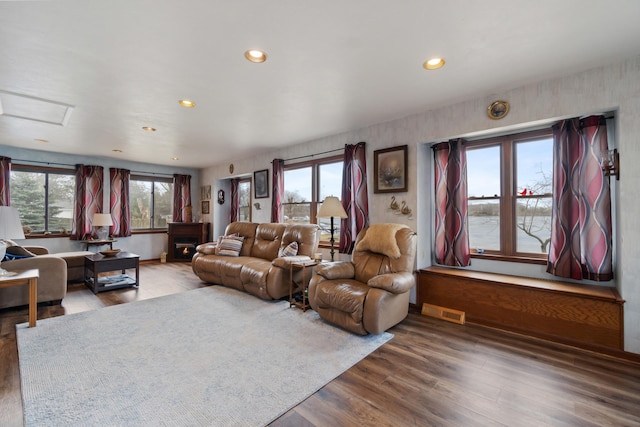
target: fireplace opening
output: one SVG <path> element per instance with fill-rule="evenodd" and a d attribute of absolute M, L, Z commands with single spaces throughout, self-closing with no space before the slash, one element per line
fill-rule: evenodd
<path fill-rule="evenodd" d="M 198 239 L 194 238 L 184 237 L 185 238 L 176 237 L 174 240 L 173 255 L 174 259 L 185 260 L 190 260 L 195 253 L 195 249 L 199 243 L 198 244 Z"/>

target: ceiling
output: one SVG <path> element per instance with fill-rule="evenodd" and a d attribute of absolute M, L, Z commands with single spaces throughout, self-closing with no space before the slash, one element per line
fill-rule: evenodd
<path fill-rule="evenodd" d="M 0 98 L 5 114 L 0 116 L 0 145 L 188 167 L 203 167 L 354 129 L 494 93 L 539 80 L 584 70 L 640 54 L 640 0 L 507 0 L 488 2 L 465 0 L 324 0 L 320 1 L 280 0 L 190 0 L 172 1 L 136 0 L 90 1 L 0 1 Z M 243 55 L 247 49 L 263 49 L 269 57 L 263 64 L 250 63 Z M 433 56 L 444 56 L 447 65 L 438 70 L 426 71 L 421 64 Z M 196 108 L 180 107 L 179 99 L 193 99 Z M 158 129 L 154 132 L 141 130 L 144 125 Z"/>

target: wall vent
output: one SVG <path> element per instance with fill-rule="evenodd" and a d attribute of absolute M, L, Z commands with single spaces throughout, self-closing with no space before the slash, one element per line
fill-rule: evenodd
<path fill-rule="evenodd" d="M 438 306 L 430 304 L 424 303 L 422 307 L 421 314 L 427 316 L 432 317 L 459 324 L 465 324 L 465 312 L 453 309 Z"/>

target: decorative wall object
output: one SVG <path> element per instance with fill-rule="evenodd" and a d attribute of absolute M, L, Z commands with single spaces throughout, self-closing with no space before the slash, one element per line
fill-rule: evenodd
<path fill-rule="evenodd" d="M 219 190 L 218 193 L 217 200 L 220 205 L 223 205 L 225 201 L 225 194 L 224 190 Z"/>
<path fill-rule="evenodd" d="M 201 192 L 200 196 L 201 200 L 210 200 L 211 198 L 211 185 L 201 186 Z"/>
<path fill-rule="evenodd" d="M 510 107 L 509 102 L 501 100 L 497 100 L 488 106 L 487 110 L 487 114 L 491 119 L 496 120 L 504 118 L 508 114 Z"/>
<path fill-rule="evenodd" d="M 254 172 L 254 198 L 258 199 L 259 198 L 265 198 L 269 197 L 268 172 L 268 168 L 263 170 Z"/>
<path fill-rule="evenodd" d="M 202 201 L 201 204 L 201 213 L 204 214 L 209 214 L 210 212 L 210 203 L 207 199 L 207 201 Z"/>
<path fill-rule="evenodd" d="M 374 151 L 374 193 L 407 192 L 407 168 L 408 164 L 407 155 L 407 145 Z"/>

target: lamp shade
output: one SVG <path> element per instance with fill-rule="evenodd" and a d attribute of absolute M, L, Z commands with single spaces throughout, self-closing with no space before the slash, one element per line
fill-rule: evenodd
<path fill-rule="evenodd" d="M 317 215 L 318 217 L 325 218 L 331 217 L 338 218 L 347 218 L 347 214 L 338 198 L 334 196 L 327 196 L 321 206 Z"/>
<path fill-rule="evenodd" d="M 112 219 L 110 214 L 98 213 L 97 213 L 93 215 L 92 225 L 96 227 L 108 226 L 112 226 L 113 224 Z"/>
<path fill-rule="evenodd" d="M 6 206 L 0 206 L 0 239 L 25 239 L 17 208 Z"/>

